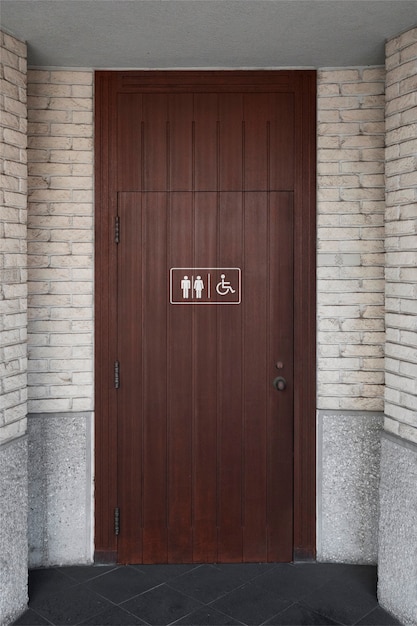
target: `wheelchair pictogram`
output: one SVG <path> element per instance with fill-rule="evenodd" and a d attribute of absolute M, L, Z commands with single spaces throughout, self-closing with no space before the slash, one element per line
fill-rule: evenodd
<path fill-rule="evenodd" d="M 236 291 L 231 285 L 230 281 L 225 280 L 226 276 L 225 274 L 221 274 L 221 280 L 216 286 L 216 290 L 219 295 L 224 296 L 230 293 L 230 294 L 234 294 Z"/>

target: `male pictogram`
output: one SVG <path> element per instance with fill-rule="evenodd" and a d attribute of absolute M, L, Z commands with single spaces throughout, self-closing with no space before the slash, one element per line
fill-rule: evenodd
<path fill-rule="evenodd" d="M 188 300 L 189 296 L 189 292 L 191 288 L 191 280 L 187 277 L 189 276 L 185 275 L 181 282 L 181 289 L 183 293 L 183 298 Z"/>

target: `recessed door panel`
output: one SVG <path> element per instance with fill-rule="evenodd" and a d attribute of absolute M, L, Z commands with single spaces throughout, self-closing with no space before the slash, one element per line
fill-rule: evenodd
<path fill-rule="evenodd" d="M 119 194 L 120 239 L 118 263 L 119 288 L 118 307 L 118 341 L 122 362 L 118 409 L 119 417 L 120 500 L 124 518 L 119 539 L 120 560 L 143 562 L 260 561 L 292 559 L 292 410 L 292 339 L 293 309 L 292 234 L 293 194 L 284 192 L 211 192 L 131 193 Z M 198 304 L 187 297 L 183 304 L 173 305 L 170 300 L 170 268 L 195 268 L 205 277 L 219 273 L 209 268 L 235 267 L 241 270 L 241 302 L 238 306 Z M 285 391 L 278 391 L 272 384 L 279 372 L 289 382 Z M 274 490 L 279 483 L 279 502 Z M 282 362 L 283 368 L 278 372 L 276 362 Z M 205 262 L 206 272 L 197 269 Z"/>

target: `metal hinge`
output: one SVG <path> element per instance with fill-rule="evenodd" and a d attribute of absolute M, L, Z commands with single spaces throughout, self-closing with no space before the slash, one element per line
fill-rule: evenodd
<path fill-rule="evenodd" d="M 120 387 L 120 365 L 119 361 L 115 361 L 114 366 L 114 387 L 117 389 L 121 388 Z"/>
<path fill-rule="evenodd" d="M 120 533 L 120 508 L 118 507 L 117 506 L 114 510 L 114 533 L 117 537 Z"/>
<path fill-rule="evenodd" d="M 115 218 L 115 235 L 114 233 L 115 242 L 116 244 L 120 243 L 120 218 L 121 217 L 117 216 Z"/>

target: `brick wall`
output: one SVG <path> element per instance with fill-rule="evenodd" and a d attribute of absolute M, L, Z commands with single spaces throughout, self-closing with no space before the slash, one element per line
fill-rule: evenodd
<path fill-rule="evenodd" d="M 384 70 L 380 68 L 320 70 L 318 85 L 318 199 L 318 409 L 379 410 L 383 409 L 384 281 L 383 231 L 384 209 Z M 92 72 L 32 70 L 29 75 L 29 146 L 30 172 L 29 236 L 30 296 L 29 305 L 30 357 L 29 392 L 31 413 L 92 409 L 93 266 L 92 261 Z"/>
<path fill-rule="evenodd" d="M 27 122 L 26 101 L 26 44 L 0 31 L 0 77 L 1 81 L 0 100 L 0 131 L 1 135 L 0 186 L 0 396 L 0 443 L 17 437 L 26 432 L 27 336 L 26 243 L 27 203 L 26 199 L 27 187 L 26 141 Z"/>
<path fill-rule="evenodd" d="M 385 72 L 383 68 L 320 70 L 318 76 L 318 320 L 318 408 L 336 410 L 362 410 L 381 411 L 383 407 L 384 363 L 384 209 L 384 86 Z"/>
<path fill-rule="evenodd" d="M 387 332 L 386 355 L 385 429 L 417 443 L 417 28 L 387 42 L 386 51 L 387 86 L 386 93 L 386 183 L 387 187 L 386 202 L 386 322 Z"/>
<path fill-rule="evenodd" d="M 29 412 L 34 413 L 92 410 L 93 406 L 93 138 L 93 73 L 89 71 L 63 71 L 29 70 L 28 77 L 29 216 L 28 221 L 29 310 Z"/>

